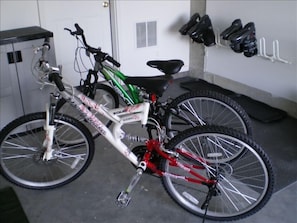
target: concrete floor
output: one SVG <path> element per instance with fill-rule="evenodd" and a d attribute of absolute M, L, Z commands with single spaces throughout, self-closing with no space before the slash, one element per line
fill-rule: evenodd
<path fill-rule="evenodd" d="M 123 223 L 127 222 L 140 223 L 156 222 L 159 223 L 197 223 L 202 222 L 202 219 L 187 212 L 182 209 L 172 201 L 163 188 L 159 178 L 148 175 L 143 176 L 133 192 L 132 199 L 129 206 L 125 208 L 120 208 L 116 206 L 115 201 L 119 192 L 128 186 L 129 182 L 135 171 L 131 164 L 124 159 L 120 154 L 101 137 L 96 140 L 96 150 L 93 162 L 83 175 L 73 182 L 60 188 L 44 191 L 37 191 L 25 189 L 12 185 L 0 175 L 0 188 L 7 186 L 12 186 L 15 190 L 31 223 L 93 223 L 97 222 L 104 223 Z M 297 218 L 297 181 L 289 182 L 279 183 L 281 189 L 274 193 L 271 199 L 265 207 L 255 214 L 247 218 L 237 221 L 239 223 L 263 223 L 267 222 L 272 223 L 295 223 Z M 277 144 L 272 140 L 277 140 L 283 149 L 297 146 L 295 133 L 283 134 L 290 131 L 285 129 L 291 122 L 285 120 L 271 125 L 255 122 L 253 121 L 255 136 L 255 140 L 261 145 L 268 147 Z M 166 93 L 174 97 L 184 91 L 173 85 Z M 279 168 L 279 174 L 288 174 L 285 169 Z M 280 137 L 276 139 L 272 134 L 275 134 Z M 296 163 L 296 158 L 290 162 Z M 296 152 L 291 157 L 296 157 Z M 210 223 L 214 221 L 205 220 Z M 278 160 L 273 160 L 274 164 Z"/>

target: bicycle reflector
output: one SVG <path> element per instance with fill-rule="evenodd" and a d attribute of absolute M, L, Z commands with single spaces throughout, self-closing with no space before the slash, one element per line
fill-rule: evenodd
<path fill-rule="evenodd" d="M 150 94 L 150 99 L 154 104 L 157 100 L 157 98 L 156 94 Z"/>

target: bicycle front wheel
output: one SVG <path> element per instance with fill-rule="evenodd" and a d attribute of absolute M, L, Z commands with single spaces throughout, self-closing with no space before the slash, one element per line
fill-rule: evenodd
<path fill-rule="evenodd" d="M 33 189 L 52 189 L 69 183 L 81 175 L 88 167 L 94 155 L 94 142 L 90 133 L 86 127 L 76 120 L 68 116 L 60 114 L 56 114 L 54 120 L 56 130 L 55 131 L 53 146 L 54 151 L 52 160 L 47 161 L 43 160 L 43 156 L 45 149 L 43 145 L 46 135 L 44 128 L 46 117 L 45 113 L 41 112 L 20 117 L 9 124 L 1 131 L 0 142 L 0 165 L 3 176 L 10 181 L 22 187 Z M 71 141 L 70 139 L 79 139 L 80 143 L 65 144 L 65 141 Z"/>
<path fill-rule="evenodd" d="M 174 201 L 175 201 L 182 207 L 193 214 L 210 219 L 222 221 L 239 219 L 251 215 L 263 207 L 272 195 L 274 181 L 272 167 L 268 157 L 260 147 L 246 135 L 224 127 L 208 126 L 204 126 L 187 130 L 173 138 L 168 144 L 168 148 L 177 151 L 183 150 L 192 155 L 190 156 L 183 152 L 178 154 L 178 161 L 186 165 L 198 174 L 215 183 L 209 184 L 195 183 L 186 177 L 195 179 L 195 175 L 191 174 L 188 169 L 183 169 L 168 160 L 161 160 L 161 169 L 170 174 L 165 174 L 162 178 L 163 184 L 166 190 Z"/>
<path fill-rule="evenodd" d="M 101 104 L 110 109 L 117 108 L 119 107 L 119 99 L 117 95 L 112 88 L 104 84 L 96 84 L 96 91 L 95 98 L 93 99 L 96 103 Z M 93 138 L 97 138 L 100 134 L 92 125 L 87 122 L 81 113 L 68 103 L 66 103 L 65 99 L 62 98 L 59 102 L 58 102 L 56 111 L 60 113 L 67 114 L 82 122 L 87 126 L 91 133 L 93 137 Z M 91 110 L 102 123 L 107 126 L 107 127 L 111 125 L 112 122 L 108 119 L 102 115 L 95 111 Z M 80 90 L 80 86 L 78 89 Z"/>
<path fill-rule="evenodd" d="M 252 137 L 252 127 L 250 119 L 244 109 L 236 102 L 229 97 L 217 92 L 205 90 L 200 91 L 189 92 L 182 95 L 173 100 L 166 111 L 165 116 L 165 121 L 167 129 L 167 133 L 171 138 L 180 132 L 189 128 L 204 125 L 210 125 L 225 126 L 242 132 Z"/>

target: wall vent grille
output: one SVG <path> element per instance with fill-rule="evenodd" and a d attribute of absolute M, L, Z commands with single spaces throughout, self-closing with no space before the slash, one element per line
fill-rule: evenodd
<path fill-rule="evenodd" d="M 137 44 L 136 42 L 137 48 L 140 48 L 152 46 L 156 46 L 157 44 L 157 22 L 155 21 L 149 21 L 151 22 L 146 22 L 136 23 L 136 38 Z"/>

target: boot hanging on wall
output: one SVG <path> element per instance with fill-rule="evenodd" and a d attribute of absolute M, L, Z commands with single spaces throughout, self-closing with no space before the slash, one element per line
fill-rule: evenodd
<path fill-rule="evenodd" d="M 192 40 L 198 43 L 202 43 L 206 46 L 211 46 L 215 45 L 215 37 L 211 21 L 208 15 L 204 15 L 202 18 L 198 13 L 195 13 L 185 25 L 183 25 L 179 31 L 182 35 L 184 35 L 188 34 Z"/>
<path fill-rule="evenodd" d="M 195 25 L 197 24 L 200 19 L 200 15 L 197 13 L 196 13 L 192 15 L 189 21 L 180 28 L 179 31 L 182 35 L 187 35 L 188 31 Z"/>
<path fill-rule="evenodd" d="M 221 33 L 221 37 L 226 40 L 230 41 L 230 46 L 233 51 L 237 53 L 242 53 L 247 57 L 251 57 L 255 55 L 257 55 L 258 51 L 257 46 L 256 33 L 255 26 L 253 22 L 250 22 L 247 24 L 242 28 L 241 19 L 237 19 L 232 22 L 232 23 L 230 27 L 229 27 Z"/>
<path fill-rule="evenodd" d="M 231 26 L 224 30 L 220 35 L 224 40 L 229 40 L 229 37 L 233 34 L 242 29 L 242 23 L 240 19 L 237 19 L 232 22 Z"/>
<path fill-rule="evenodd" d="M 205 46 L 211 46 L 215 45 L 215 37 L 211 21 L 208 15 L 204 15 L 199 21 L 198 23 L 191 28 L 188 32 L 188 34 L 195 42 L 200 43 L 204 43 Z"/>

